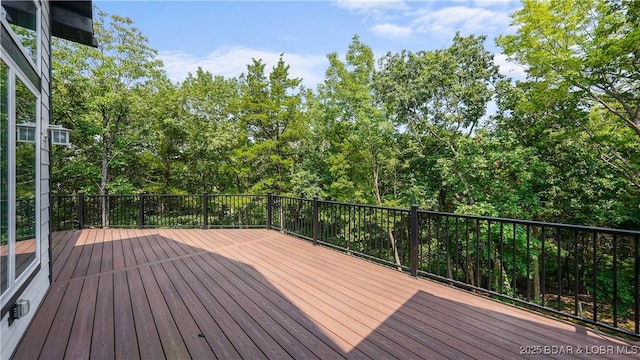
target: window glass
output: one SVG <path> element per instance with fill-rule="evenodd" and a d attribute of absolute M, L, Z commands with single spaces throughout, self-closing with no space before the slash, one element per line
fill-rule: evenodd
<path fill-rule="evenodd" d="M 17 142 L 15 144 L 15 167 L 16 171 L 15 200 L 15 228 L 16 234 L 15 257 L 15 274 L 16 280 L 36 258 L 36 142 Z M 15 104 L 16 124 L 31 123 L 36 123 L 37 109 L 37 98 L 21 80 L 16 77 L 15 82 Z"/>
<path fill-rule="evenodd" d="M 29 142 L 34 143 L 35 141 L 35 124 L 17 124 L 17 141 L 20 142 Z"/>
<path fill-rule="evenodd" d="M 69 137 L 68 130 L 57 130 L 53 129 L 55 130 L 51 130 L 52 142 L 53 144 L 58 145 L 69 145 Z"/>
<path fill-rule="evenodd" d="M 7 16 L 12 30 L 17 36 L 23 47 L 34 62 L 37 65 L 38 51 L 38 41 L 37 32 L 38 24 L 37 20 L 38 12 L 37 8 L 34 2 L 30 1 L 21 1 L 8 4 L 3 4 L 3 15 Z"/>

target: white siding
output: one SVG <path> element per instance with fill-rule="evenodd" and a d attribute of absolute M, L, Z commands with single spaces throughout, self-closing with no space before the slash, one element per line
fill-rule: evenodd
<path fill-rule="evenodd" d="M 41 271 L 45 271 L 48 277 L 49 274 L 49 204 L 50 182 L 50 164 L 48 140 L 49 133 L 47 129 L 51 122 L 50 117 L 50 47 L 51 39 L 49 19 L 49 3 L 45 1 L 42 7 L 42 16 L 41 25 L 42 31 L 41 44 L 41 73 L 42 103 L 41 117 L 43 133 L 48 137 L 41 142 L 40 161 L 40 215 Z"/>

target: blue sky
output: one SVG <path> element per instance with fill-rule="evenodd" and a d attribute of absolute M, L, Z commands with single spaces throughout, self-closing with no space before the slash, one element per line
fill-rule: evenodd
<path fill-rule="evenodd" d="M 509 15 L 520 7 L 520 2 L 511 0 L 439 1 L 359 1 L 355 0 L 319 1 L 117 1 L 94 0 L 94 4 L 107 13 L 128 16 L 149 40 L 150 46 L 158 50 L 168 75 L 173 81 L 181 82 L 189 72 L 194 72 L 199 66 L 215 74 L 236 76 L 245 71 L 252 58 L 261 58 L 269 67 L 274 65 L 282 52 L 289 67 L 291 76 L 303 78 L 306 86 L 314 88 L 317 83 L 322 81 L 328 64 L 326 55 L 334 51 L 344 55 L 353 36 L 357 34 L 363 42 L 372 48 L 377 58 L 389 52 L 429 50 L 448 47 L 455 33 L 487 35 L 486 47 L 497 54 L 495 60 L 501 67 L 503 73 L 515 78 L 523 78 L 523 70 L 507 61 L 495 45 L 494 37 L 512 32 Z"/>

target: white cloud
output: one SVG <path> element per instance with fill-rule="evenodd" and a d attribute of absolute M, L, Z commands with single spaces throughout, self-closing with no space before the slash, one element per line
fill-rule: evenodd
<path fill-rule="evenodd" d="M 476 7 L 489 8 L 487 7 L 498 8 L 507 9 L 512 7 L 515 5 L 520 5 L 520 0 L 474 0 L 473 3 Z"/>
<path fill-rule="evenodd" d="M 403 0 L 336 0 L 336 6 L 364 17 L 363 22 L 372 17 L 376 24 L 368 29 L 376 36 L 394 39 L 405 38 L 418 34 L 422 34 L 434 39 L 445 39 L 449 41 L 458 32 L 464 35 L 487 35 L 490 39 L 500 34 L 510 33 L 514 30 L 510 25 L 511 21 L 510 14 L 521 6 L 519 0 L 463 0 L 411 2 Z"/>
<path fill-rule="evenodd" d="M 392 10 L 404 10 L 408 8 L 407 3 L 402 0 L 338 0 L 336 3 L 337 6 L 344 9 L 358 13 L 375 13 L 387 11 Z"/>
<path fill-rule="evenodd" d="M 195 73 L 199 67 L 216 75 L 221 75 L 227 77 L 237 77 L 242 73 L 246 73 L 246 66 L 252 62 L 252 58 L 261 59 L 266 65 L 265 71 L 269 72 L 271 68 L 277 64 L 281 53 L 279 52 L 241 47 L 223 47 L 215 50 L 205 57 L 200 57 L 181 51 L 161 51 L 157 56 L 162 60 L 169 79 L 175 82 L 181 82 L 187 77 L 188 73 Z M 329 63 L 324 55 L 312 55 L 290 54 L 285 53 L 283 57 L 286 64 L 290 66 L 289 72 L 290 78 L 303 78 L 303 83 L 306 87 L 315 88 L 316 85 L 324 80 L 324 74 Z"/>
<path fill-rule="evenodd" d="M 365 17 L 364 22 L 368 17 L 377 20 L 387 19 L 391 16 L 399 11 L 405 11 L 410 8 L 404 0 L 339 0 L 335 2 L 338 7 L 363 16 Z"/>
<path fill-rule="evenodd" d="M 469 7 L 465 6 L 455 6 L 444 8 L 439 10 L 425 9 L 420 10 L 418 16 L 412 23 L 417 32 L 430 34 L 437 33 L 450 39 L 459 30 L 463 35 L 474 34 L 480 35 L 485 34 L 490 36 L 502 32 L 509 27 L 510 19 L 507 11 L 495 11 L 482 8 Z"/>
<path fill-rule="evenodd" d="M 522 65 L 512 62 L 506 55 L 502 54 L 494 54 L 494 63 L 500 68 L 500 73 L 515 80 L 522 80 L 526 79 L 526 67 Z"/>
<path fill-rule="evenodd" d="M 386 23 L 384 24 L 379 24 L 372 27 L 371 30 L 374 34 L 383 37 L 393 39 L 406 38 L 411 36 L 413 32 L 410 27 L 405 27 L 393 24 Z"/>

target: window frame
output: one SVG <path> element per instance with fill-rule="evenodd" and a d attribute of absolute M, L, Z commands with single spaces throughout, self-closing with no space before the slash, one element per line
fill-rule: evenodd
<path fill-rule="evenodd" d="M 6 199 L 7 217 L 7 264 L 5 268 L 0 268 L 0 272 L 6 271 L 7 287 L 0 295 L 0 304 L 2 311 L 0 317 L 4 317 L 9 305 L 14 301 L 13 299 L 21 294 L 41 268 L 42 243 L 41 238 L 41 169 L 42 143 L 45 138 L 42 133 L 42 92 L 41 81 L 42 51 L 41 4 L 37 1 L 33 1 L 36 11 L 36 27 L 37 57 L 35 62 L 24 48 L 9 24 L 3 16 L 0 20 L 3 39 L 0 49 L 1 57 L 7 69 L 6 75 L 7 79 L 7 141 L 8 145 L 6 170 L 8 178 Z M 20 81 L 35 98 L 35 137 L 34 141 L 35 161 L 35 176 L 34 180 L 35 188 L 35 257 L 19 276 L 16 276 L 16 184 L 16 152 L 18 124 L 16 124 L 16 78 Z M 9 39 L 3 37 L 8 35 Z"/>

